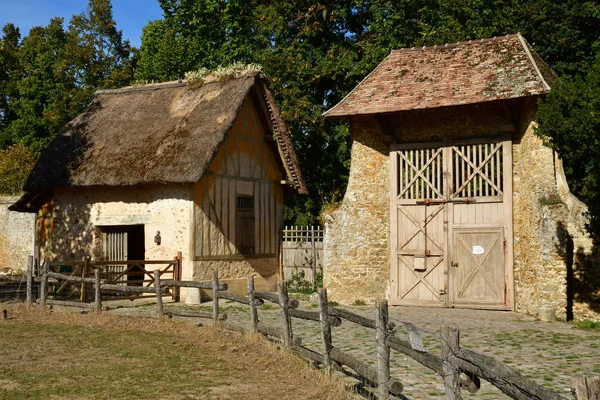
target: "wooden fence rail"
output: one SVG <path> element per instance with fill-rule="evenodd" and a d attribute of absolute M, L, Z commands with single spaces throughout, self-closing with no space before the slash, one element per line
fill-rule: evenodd
<path fill-rule="evenodd" d="M 286 281 L 278 282 L 278 294 L 254 291 L 254 277 L 248 277 L 248 297 L 226 293 L 227 285 L 220 283 L 216 272 L 211 282 L 186 282 L 160 279 L 161 270 L 154 270 L 154 287 L 130 287 L 104 283 L 97 273 L 94 282 L 82 281 L 94 284 L 96 296 L 94 307 L 97 313 L 102 309 L 101 290 L 107 288 L 118 291 L 135 290 L 146 290 L 154 292 L 157 297 L 157 316 L 174 315 L 212 319 L 215 324 L 241 332 L 257 332 L 280 341 L 287 348 L 302 357 L 322 365 L 327 372 L 335 369 L 357 377 L 374 388 L 378 399 L 387 399 L 391 396 L 400 396 L 404 388 L 401 382 L 390 375 L 391 350 L 404 354 L 439 374 L 444 384 L 447 399 L 461 399 L 461 390 L 465 389 L 474 394 L 480 387 L 479 378 L 486 380 L 512 399 L 564 400 L 564 397 L 527 379 L 511 367 L 491 357 L 460 347 L 458 327 L 450 326 L 441 327 L 440 336 L 442 352 L 440 356 L 429 353 L 408 341 L 398 338 L 393 332 L 394 325 L 389 322 L 387 300 L 377 300 L 374 320 L 330 305 L 328 305 L 326 288 L 319 290 L 319 312 L 297 310 L 298 302 L 288 298 Z M 374 337 L 377 349 L 375 366 L 355 358 L 332 345 L 333 328 L 339 327 L 344 321 L 349 321 L 374 330 Z M 208 287 L 213 289 L 213 313 L 164 311 L 161 301 L 167 287 Z M 320 324 L 323 347 L 322 353 L 303 346 L 301 338 L 293 334 L 292 318 L 316 321 Z M 250 307 L 250 328 L 229 322 L 226 315 L 219 312 L 219 299 L 227 299 Z M 585 377 L 577 376 L 572 379 L 572 388 L 577 400 L 600 399 L 600 377 Z M 281 313 L 281 328 L 271 327 L 259 321 L 257 308 L 265 300 L 279 304 Z M 60 282 L 82 278 L 51 272 L 46 262 L 41 279 L 40 307 L 45 307 L 48 279 L 52 277 Z M 32 285 L 33 278 L 27 284 Z M 354 371 L 347 371 L 344 366 Z"/>

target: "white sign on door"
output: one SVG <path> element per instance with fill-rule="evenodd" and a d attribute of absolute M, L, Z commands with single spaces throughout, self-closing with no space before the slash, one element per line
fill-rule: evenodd
<path fill-rule="evenodd" d="M 473 254 L 476 255 L 480 255 L 484 254 L 485 250 L 482 246 L 481 246 L 475 245 L 477 246 L 473 246 L 472 251 Z"/>

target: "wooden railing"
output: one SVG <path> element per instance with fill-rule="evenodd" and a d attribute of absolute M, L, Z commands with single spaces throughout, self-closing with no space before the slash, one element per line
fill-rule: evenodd
<path fill-rule="evenodd" d="M 51 278 L 56 278 L 54 274 L 67 275 L 71 277 L 90 278 L 95 277 L 95 271 L 99 270 L 104 287 L 108 291 L 108 285 L 135 287 L 151 287 L 154 283 L 154 274 L 149 268 L 160 266 L 160 274 L 168 276 L 172 280 L 180 280 L 182 269 L 182 255 L 180 251 L 172 260 L 91 260 L 87 258 L 82 261 L 53 261 L 48 263 Z M 92 281 L 82 280 L 62 280 L 60 285 L 53 293 L 58 296 L 65 288 L 70 287 L 75 283 L 79 283 L 80 301 L 85 302 L 88 297 L 88 284 Z M 179 302 L 180 294 L 179 288 L 175 287 L 172 293 L 172 299 Z M 130 292 L 132 294 L 139 294 L 144 292 Z M 113 290 L 118 293 L 123 291 Z"/>
<path fill-rule="evenodd" d="M 531 381 L 509 366 L 491 357 L 460 347 L 458 326 L 442 326 L 440 332 L 441 354 L 437 355 L 424 351 L 419 339 L 407 341 L 396 336 L 393 332 L 395 325 L 388 319 L 388 305 L 386 300 L 377 300 L 373 319 L 328 304 L 326 288 L 318 290 L 319 311 L 298 311 L 299 301 L 289 298 L 285 281 L 278 282 L 278 293 L 256 292 L 253 277 L 247 278 L 248 295 L 244 296 L 228 293 L 226 284 L 219 282 L 217 272 L 213 271 L 212 282 L 199 282 L 162 279 L 163 272 L 158 268 L 151 272 L 153 281 L 152 287 L 115 285 L 102 280 L 100 270 L 96 268 L 94 278 L 81 277 L 51 272 L 47 262 L 42 273 L 39 304 L 42 309 L 51 301 L 47 300 L 48 279 L 93 284 L 95 295 L 94 309 L 99 314 L 102 309 L 102 290 L 111 290 L 129 293 L 155 293 L 157 302 L 157 316 L 172 315 L 212 319 L 215 325 L 241 332 L 257 332 L 280 341 L 291 351 L 306 359 L 321 365 L 325 371 L 339 370 L 348 373 L 342 366 L 347 366 L 355 372 L 350 375 L 357 377 L 374 388 L 379 400 L 387 399 L 391 396 L 400 396 L 404 388 L 403 383 L 390 375 L 390 360 L 393 350 L 411 358 L 437 373 L 444 382 L 446 399 L 460 399 L 463 388 L 474 394 L 480 387 L 480 379 L 485 379 L 512 399 L 565 400 L 563 396 Z M 333 346 L 332 328 L 340 327 L 343 321 L 351 322 L 373 330 L 376 344 L 376 365 L 373 366 L 350 355 Z M 213 290 L 213 313 L 182 311 L 164 311 L 162 299 L 168 287 L 172 288 L 187 287 Z M 319 321 L 321 334 L 322 353 L 302 346 L 302 339 L 293 333 L 292 318 Z M 600 399 L 600 377 L 575 376 L 572 380 L 572 390 L 577 400 Z M 219 308 L 219 299 L 230 300 L 250 307 L 249 326 L 230 323 Z M 260 322 L 257 308 L 267 301 L 279 305 L 282 326 L 278 328 Z M 32 306 L 31 286 L 34 280 L 32 274 L 28 272 L 27 285 L 27 305 Z"/>

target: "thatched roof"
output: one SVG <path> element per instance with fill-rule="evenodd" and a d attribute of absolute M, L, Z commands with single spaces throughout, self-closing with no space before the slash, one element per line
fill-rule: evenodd
<path fill-rule="evenodd" d="M 324 117 L 333 119 L 354 116 L 453 106 L 546 94 L 556 76 L 519 33 L 500 37 L 428 47 L 393 50 L 363 81 L 338 104 L 324 113 Z"/>
<path fill-rule="evenodd" d="M 28 192 L 57 187 L 119 186 L 155 183 L 191 183 L 199 181 L 208 167 L 234 121 L 246 97 L 250 95 L 262 97 L 265 105 L 265 117 L 273 127 L 273 134 L 288 181 L 299 193 L 307 193 L 298 164 L 290 136 L 282 120 L 263 76 L 258 72 L 249 72 L 241 77 L 221 82 L 217 80 L 208 81 L 198 88 L 184 83 L 173 83 L 150 85 L 113 90 L 100 91 L 85 111 L 68 124 L 62 132 L 47 148 L 32 171 L 24 188 Z"/>

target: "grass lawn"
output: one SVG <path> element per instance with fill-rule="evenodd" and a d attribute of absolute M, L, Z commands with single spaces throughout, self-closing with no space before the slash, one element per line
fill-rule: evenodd
<path fill-rule="evenodd" d="M 22 306 L 16 306 L 8 310 L 9 319 L 0 322 L 0 399 L 205 399 L 345 399 L 350 397 L 340 382 L 329 379 L 300 360 L 258 337 L 205 328 L 199 329 L 184 323 L 108 315 L 84 315 L 55 312 L 28 311 Z"/>

